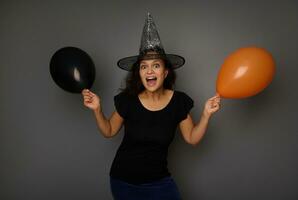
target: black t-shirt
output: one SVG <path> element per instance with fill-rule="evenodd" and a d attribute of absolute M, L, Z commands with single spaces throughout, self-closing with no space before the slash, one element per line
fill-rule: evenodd
<path fill-rule="evenodd" d="M 115 96 L 114 99 L 115 106 L 117 111 L 124 120 L 124 136 L 121 144 L 118 149 L 110 170 L 110 176 L 134 184 L 144 183 L 160 179 L 166 176 L 172 175 L 168 172 L 167 163 L 168 148 L 174 137 L 178 125 L 182 120 L 186 119 L 188 113 L 193 106 L 193 101 L 189 96 L 182 92 L 178 91 L 174 91 L 173 95 L 169 103 L 163 109 L 156 111 L 150 111 L 144 107 L 137 96 L 133 96 L 122 92 Z"/>

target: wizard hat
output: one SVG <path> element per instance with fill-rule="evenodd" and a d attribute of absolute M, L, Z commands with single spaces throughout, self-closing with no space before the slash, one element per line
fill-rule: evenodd
<path fill-rule="evenodd" d="M 134 64 L 141 60 L 148 59 L 163 59 L 167 61 L 173 69 L 179 68 L 179 67 L 183 66 L 185 62 L 184 58 L 178 55 L 170 54 L 166 54 L 161 42 L 156 26 L 150 13 L 148 13 L 147 18 L 145 21 L 145 23 L 142 34 L 140 47 L 139 51 L 139 55 L 127 57 L 120 59 L 117 63 L 118 66 L 123 69 L 129 71 L 131 71 Z M 149 53 L 151 54 L 147 54 L 147 52 L 153 52 L 151 51 L 157 52 L 155 54 Z"/>

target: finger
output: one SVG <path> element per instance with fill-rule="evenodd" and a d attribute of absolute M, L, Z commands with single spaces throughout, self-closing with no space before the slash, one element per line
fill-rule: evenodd
<path fill-rule="evenodd" d="M 84 102 L 84 105 L 87 107 L 91 106 L 90 105 L 88 102 Z"/>
<path fill-rule="evenodd" d="M 91 100 L 93 98 L 91 96 L 85 95 L 83 97 L 84 101 L 86 99 Z"/>
<path fill-rule="evenodd" d="M 92 92 L 89 90 L 88 89 L 88 94 L 91 96 L 95 96 L 96 94 Z"/>
<path fill-rule="evenodd" d="M 88 89 L 83 89 L 82 92 L 87 93 L 91 91 Z"/>
<path fill-rule="evenodd" d="M 84 95 L 82 96 L 88 96 L 92 97 L 93 96 L 90 92 L 86 92 L 82 94 Z"/>
<path fill-rule="evenodd" d="M 218 110 L 220 107 L 218 104 L 213 107 L 214 110 Z"/>
<path fill-rule="evenodd" d="M 210 109 L 212 112 L 217 112 L 215 111 L 219 110 L 219 106 L 216 106 Z"/>
<path fill-rule="evenodd" d="M 86 90 L 83 90 L 82 93 L 84 95 L 90 94 L 90 92 Z"/>
<path fill-rule="evenodd" d="M 88 101 L 84 101 L 84 105 L 89 105 L 93 102 Z"/>
<path fill-rule="evenodd" d="M 220 97 L 216 97 L 218 98 L 215 98 L 215 102 L 220 102 L 221 101 Z"/>
<path fill-rule="evenodd" d="M 88 97 L 84 97 L 84 101 L 92 101 L 92 98 Z"/>
<path fill-rule="evenodd" d="M 216 96 L 214 96 L 208 99 L 211 100 L 215 100 L 213 99 L 219 98 L 219 97 L 215 95 Z"/>
<path fill-rule="evenodd" d="M 84 105 L 89 105 L 89 103 L 92 103 L 88 101 L 84 101 Z"/>
<path fill-rule="evenodd" d="M 219 103 L 221 101 L 217 99 L 213 99 L 208 101 L 208 102 L 212 104 L 217 103 Z"/>
<path fill-rule="evenodd" d="M 217 97 L 216 96 L 212 96 L 214 97 L 209 98 L 209 100 L 213 100 Z"/>
<path fill-rule="evenodd" d="M 220 105 L 219 103 L 215 102 L 213 102 L 212 105 L 212 107 L 216 107 Z"/>
<path fill-rule="evenodd" d="M 83 89 L 82 92 L 88 93 L 92 93 L 92 91 L 88 89 Z"/>

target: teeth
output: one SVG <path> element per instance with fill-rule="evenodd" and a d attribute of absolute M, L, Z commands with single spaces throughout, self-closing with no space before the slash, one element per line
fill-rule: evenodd
<path fill-rule="evenodd" d="M 146 78 L 146 80 L 156 80 L 158 78 L 154 77 L 150 77 Z"/>

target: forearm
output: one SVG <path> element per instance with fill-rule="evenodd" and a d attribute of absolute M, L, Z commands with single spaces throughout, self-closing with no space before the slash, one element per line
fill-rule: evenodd
<path fill-rule="evenodd" d="M 111 126 L 109 120 L 106 119 L 104 115 L 100 110 L 97 109 L 93 111 L 94 113 L 94 114 L 96 121 L 97 126 L 100 131 L 103 135 L 103 136 L 109 138 L 107 137 L 111 137 L 112 133 L 111 135 Z"/>
<path fill-rule="evenodd" d="M 199 122 L 194 126 L 191 132 L 191 134 L 190 138 L 191 144 L 195 145 L 199 143 L 199 142 L 202 138 L 204 135 L 207 129 L 210 117 L 209 115 L 203 114 L 202 115 Z"/>

